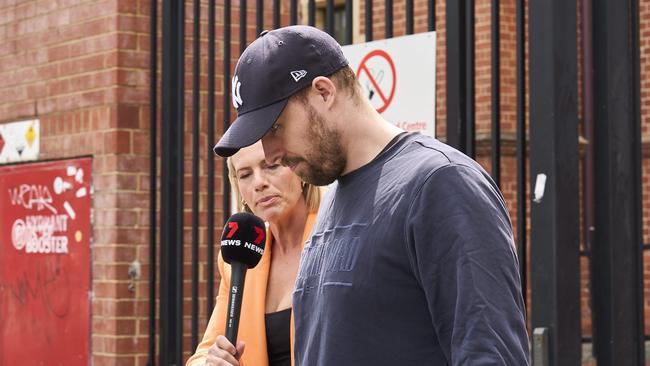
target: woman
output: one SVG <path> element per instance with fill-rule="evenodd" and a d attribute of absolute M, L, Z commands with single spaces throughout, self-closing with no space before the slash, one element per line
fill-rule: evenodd
<path fill-rule="evenodd" d="M 240 324 L 236 349 L 224 336 L 230 277 L 230 266 L 224 263 L 222 256 L 218 256 L 218 267 L 222 277 L 216 304 L 204 336 L 195 353 L 188 361 L 186 366 L 211 365 L 290 366 L 293 362 L 293 327 L 291 314 L 292 294 L 302 248 L 314 222 L 320 199 L 320 192 L 317 187 L 304 183 L 289 169 L 276 162 L 266 163 L 261 141 L 253 145 L 242 149 L 228 160 L 229 180 L 240 201 L 240 209 L 254 213 L 268 223 L 265 252 L 259 264 L 248 272 L 243 298 Z"/>

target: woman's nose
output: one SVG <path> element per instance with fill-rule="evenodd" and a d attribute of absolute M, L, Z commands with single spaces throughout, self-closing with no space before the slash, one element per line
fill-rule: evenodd
<path fill-rule="evenodd" d="M 255 190 L 261 190 L 267 187 L 268 185 L 268 181 L 264 172 L 260 171 L 257 172 L 253 174 L 253 186 Z"/>

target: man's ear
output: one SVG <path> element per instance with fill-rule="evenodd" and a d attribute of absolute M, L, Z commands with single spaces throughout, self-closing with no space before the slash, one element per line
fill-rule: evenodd
<path fill-rule="evenodd" d="M 329 107 L 333 105 L 336 95 L 337 91 L 336 87 L 331 79 L 323 76 L 317 76 L 312 82 L 312 88 L 322 101 Z"/>

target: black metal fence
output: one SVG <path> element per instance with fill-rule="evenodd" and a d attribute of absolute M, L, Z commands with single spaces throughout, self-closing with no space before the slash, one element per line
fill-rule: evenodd
<path fill-rule="evenodd" d="M 531 289 L 531 326 L 547 331 L 548 348 L 534 355 L 537 363 L 547 360 L 549 365 L 579 365 L 582 339 L 593 339 L 599 365 L 644 365 L 643 340 L 643 265 L 641 227 L 641 164 L 639 94 L 639 0 L 560 0 L 534 1 L 516 0 L 516 158 L 517 236 L 524 299 Z M 180 365 L 183 361 L 183 338 L 184 200 L 185 62 L 185 2 L 178 0 L 151 1 L 151 75 L 158 75 L 157 22 L 162 22 L 161 131 L 157 131 L 157 78 L 151 78 L 151 137 L 150 326 L 149 365 Z M 221 174 L 223 206 L 215 209 L 216 159 L 209 147 L 215 143 L 217 109 L 221 111 L 223 132 L 231 122 L 230 96 L 232 26 L 232 0 L 193 3 L 192 125 L 191 240 L 191 311 L 190 348 L 194 350 L 203 331 L 199 323 L 199 292 L 200 160 L 207 160 L 206 215 L 206 305 L 208 317 L 214 306 L 215 224 L 216 212 L 221 212 L 226 220 L 231 204 L 225 163 Z M 475 44 L 475 4 L 473 0 L 445 0 L 446 66 L 446 122 L 446 142 L 471 156 L 476 157 Z M 491 172 L 496 183 L 501 184 L 500 0 L 491 0 Z M 272 0 L 272 23 L 265 19 L 265 0 L 255 0 L 255 31 L 299 23 L 299 0 L 287 0 L 283 11 L 280 0 Z M 590 258 L 593 320 L 593 337 L 580 335 L 580 254 Z M 200 68 L 202 4 L 207 6 L 207 145 L 200 140 Z M 353 1 L 325 0 L 323 29 L 335 34 L 335 9 L 343 5 L 343 44 L 353 43 Z M 373 5 L 384 3 L 384 38 L 394 37 L 393 0 L 364 1 L 365 41 L 373 40 Z M 239 54 L 251 40 L 247 38 L 247 0 L 238 3 Z M 414 33 L 414 0 L 405 0 L 405 35 Z M 584 199 L 585 246 L 580 252 L 579 190 L 582 186 Z M 426 0 L 427 31 L 436 30 L 436 3 Z M 316 25 L 318 2 L 307 0 L 305 24 Z M 582 124 L 587 142 L 584 157 L 579 157 L 578 128 Z M 582 122 L 578 117 L 578 69 L 582 70 Z M 217 75 L 223 79 L 221 104 L 216 104 Z M 159 198 L 156 193 L 158 156 L 161 164 Z M 581 158 L 586 171 L 582 185 L 578 179 Z M 222 17 L 222 38 L 217 39 L 217 17 Z M 527 219 L 531 219 L 530 254 L 528 249 Z M 578 65 L 577 40 L 581 41 L 582 62 Z M 577 18 L 582 19 L 581 38 L 577 39 Z M 217 69 L 216 53 L 221 52 L 222 66 Z M 528 45 L 530 73 L 525 68 Z M 158 6 L 162 4 L 162 18 L 158 20 Z M 156 149 L 159 134 L 161 150 Z M 529 193 L 534 198 L 528 207 Z"/>

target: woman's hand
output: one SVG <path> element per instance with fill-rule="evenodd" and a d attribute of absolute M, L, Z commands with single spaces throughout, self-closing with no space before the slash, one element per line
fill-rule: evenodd
<path fill-rule="evenodd" d="M 208 366 L 240 366 L 239 360 L 244 351 L 245 345 L 243 341 L 238 341 L 236 348 L 224 335 L 219 335 L 216 339 L 215 343 L 209 350 L 205 365 Z"/>

